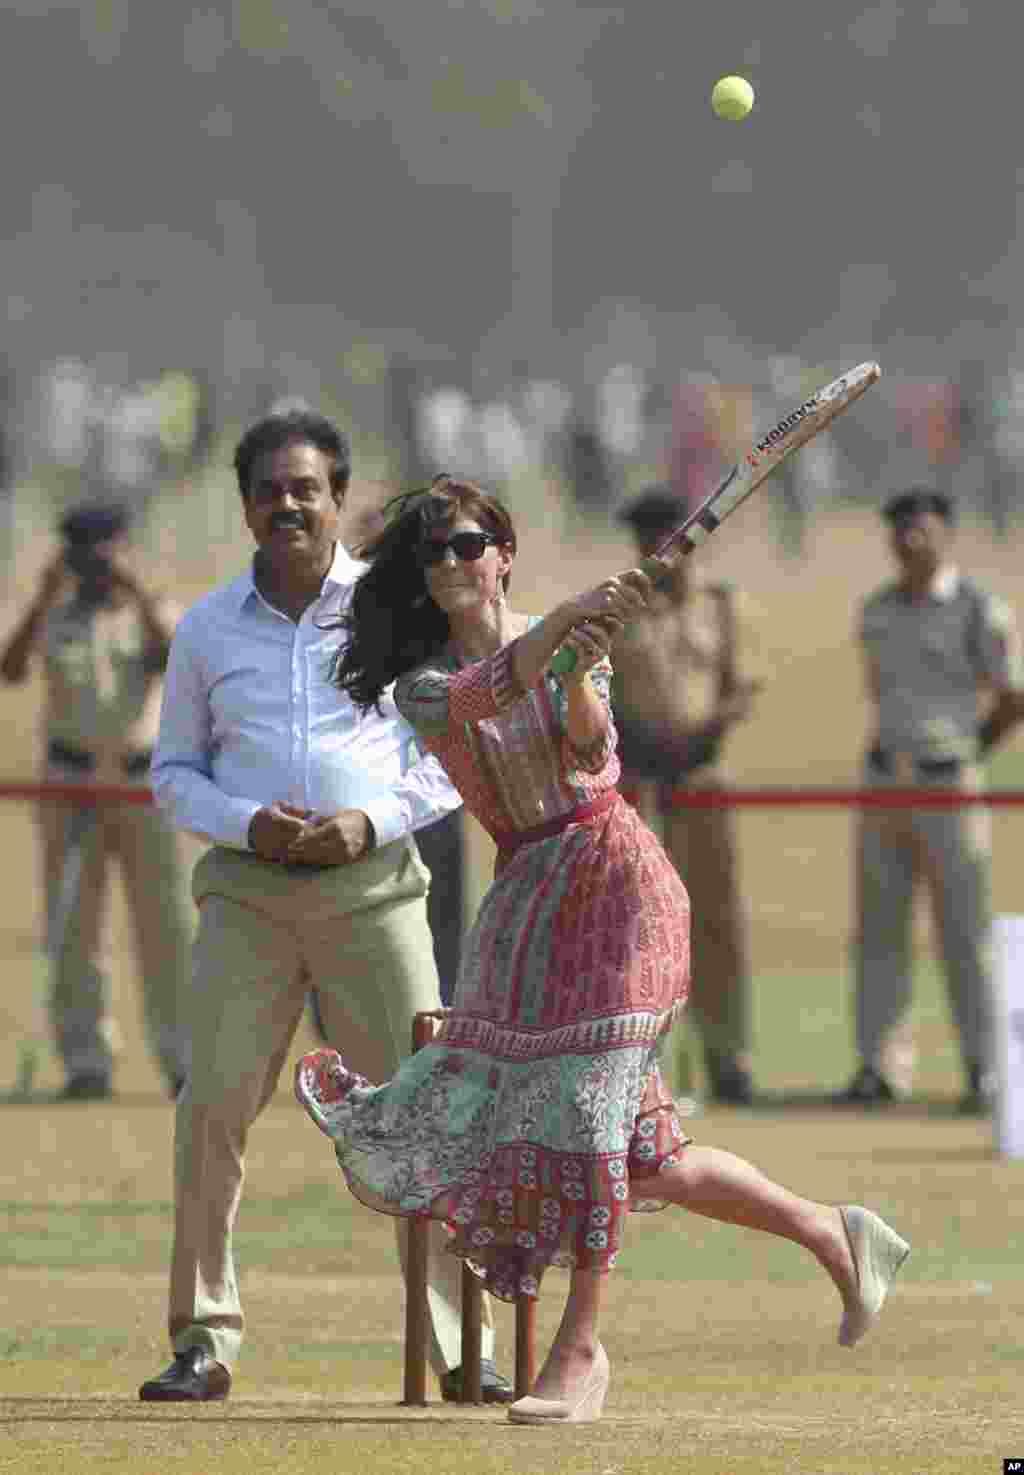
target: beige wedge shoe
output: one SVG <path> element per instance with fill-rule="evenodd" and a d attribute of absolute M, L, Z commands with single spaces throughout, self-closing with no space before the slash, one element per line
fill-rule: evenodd
<path fill-rule="evenodd" d="M 840 1211 L 858 1278 L 857 1290 L 846 1301 L 837 1339 L 841 1346 L 852 1347 L 863 1337 L 879 1314 L 886 1298 L 892 1280 L 910 1253 L 910 1245 L 876 1214 L 860 1206 L 841 1206 Z"/>
<path fill-rule="evenodd" d="M 527 1395 L 509 1406 L 508 1415 L 510 1421 L 526 1424 L 545 1425 L 573 1422 L 593 1422 L 600 1418 L 610 1379 L 610 1368 L 603 1346 L 599 1346 L 593 1369 L 573 1399 L 549 1400 Z"/>

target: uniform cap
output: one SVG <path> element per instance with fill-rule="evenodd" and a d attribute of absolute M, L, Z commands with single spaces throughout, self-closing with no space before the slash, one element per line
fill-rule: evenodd
<path fill-rule="evenodd" d="M 653 533 L 669 530 L 679 525 L 685 518 L 688 509 L 685 501 L 665 485 L 655 485 L 647 488 L 618 512 L 618 520 L 630 526 L 635 533 Z"/>
<path fill-rule="evenodd" d="M 952 498 L 946 494 L 929 488 L 911 488 L 887 498 L 882 508 L 882 517 L 892 525 L 907 522 L 922 513 L 933 512 L 945 522 L 951 524 L 955 521 L 955 512 Z"/>
<path fill-rule="evenodd" d="M 82 503 L 68 511 L 59 523 L 59 533 L 69 544 L 83 546 L 104 542 L 119 535 L 127 530 L 131 520 L 128 509 L 120 503 Z"/>

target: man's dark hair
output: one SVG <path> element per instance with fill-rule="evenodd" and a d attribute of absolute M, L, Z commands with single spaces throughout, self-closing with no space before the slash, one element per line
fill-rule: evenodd
<path fill-rule="evenodd" d="M 956 520 L 953 499 L 946 494 L 929 487 L 911 487 L 888 498 L 882 506 L 882 517 L 894 527 L 907 522 L 922 513 L 933 512 L 951 526 Z"/>
<path fill-rule="evenodd" d="M 296 408 L 268 415 L 252 425 L 244 434 L 235 451 L 234 465 L 242 498 L 247 500 L 254 463 L 264 455 L 293 443 L 311 444 L 331 461 L 330 481 L 334 494 L 344 494 L 351 476 L 351 454 L 348 438 L 327 418 L 311 410 Z"/>
<path fill-rule="evenodd" d="M 58 532 L 69 546 L 86 547 L 105 542 L 126 532 L 131 522 L 131 515 L 128 508 L 122 503 L 97 501 L 80 503 L 66 512 L 58 524 Z"/>

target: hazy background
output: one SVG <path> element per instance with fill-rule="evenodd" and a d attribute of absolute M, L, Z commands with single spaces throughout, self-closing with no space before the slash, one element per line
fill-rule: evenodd
<path fill-rule="evenodd" d="M 515 599 L 536 612 L 632 556 L 615 511 L 648 479 L 673 474 L 681 499 L 699 494 L 758 426 L 763 430 L 815 385 L 869 356 L 883 365 L 882 383 L 767 485 L 700 555 L 745 593 L 766 686 L 755 715 L 728 745 L 739 784 L 856 784 L 866 718 L 852 629 L 856 605 L 890 570 L 876 502 L 913 478 L 950 488 L 967 503 L 959 549 L 965 569 L 1020 608 L 1020 476 L 1024 447 L 1024 345 L 1021 341 L 1017 88 L 1021 12 L 986 0 L 918 0 L 861 7 L 836 0 L 603 5 L 574 0 L 378 0 L 343 4 L 320 0 L 0 0 L 0 123 L 5 141 L 0 248 L 0 488 L 0 639 L 15 626 L 49 555 L 57 508 L 86 495 L 122 494 L 144 511 L 140 555 L 153 581 L 186 601 L 239 570 L 250 553 L 229 464 L 242 425 L 280 398 L 301 397 L 337 416 L 354 436 L 357 500 L 442 464 L 505 490 L 521 531 Z M 760 1009 L 785 1017 L 792 970 L 817 969 L 845 999 L 852 811 L 743 811 L 738 819 Z M 32 811 L 8 804 L 0 833 L 11 854 L 27 856 L 0 916 L 0 949 L 12 981 L 0 1019 L 11 1056 L 42 970 Z M 3 695 L 6 776 L 36 773 L 41 692 L 40 675 Z M 996 816 L 996 910 L 1020 911 L 1021 825 L 1009 809 Z M 715 79 L 731 71 L 750 77 L 758 102 L 743 124 L 717 121 L 707 101 Z M 992 764 L 996 786 L 1024 785 L 1024 741 L 1016 737 Z M 128 1000 L 134 962 L 121 908 L 116 985 Z M 479 846 L 474 886 L 489 874 Z M 951 1036 L 942 1068 L 956 1076 Z"/>
<path fill-rule="evenodd" d="M 860 6 L 828 1 L 603 4 L 572 0 L 194 0 L 1 0 L 0 116 L 5 148 L 1 269 L 9 481 L 32 476 L 54 497 L 54 466 L 74 473 L 84 457 L 54 430 L 54 408 L 88 398 L 92 420 L 124 437 L 140 417 L 124 397 L 174 371 L 201 383 L 208 422 L 202 454 L 281 394 L 326 405 L 354 430 L 368 462 L 409 467 L 408 405 L 448 387 L 491 447 L 474 467 L 494 479 L 544 468 L 591 487 L 594 512 L 661 470 L 682 384 L 737 390 L 716 449 L 722 454 L 807 386 L 869 356 L 887 371 L 874 418 L 838 432 L 839 462 L 817 475 L 818 491 L 874 496 L 880 482 L 938 475 L 969 495 L 1001 478 L 982 510 L 1000 525 L 1015 512 L 1019 371 L 1018 131 L 1011 110 L 1023 27 L 1016 8 L 977 0 L 921 0 Z M 716 120 L 707 102 L 714 79 L 731 70 L 748 75 L 758 93 L 754 114 L 740 126 Z M 113 473 L 114 489 L 139 492 L 182 471 L 182 457 L 166 457 Z M 921 422 L 937 404 L 956 434 L 953 451 Z M 609 464 L 588 470 L 590 443 L 572 437 L 583 426 Z M 111 481 L 94 451 L 87 491 Z M 68 360 L 89 384 L 69 393 Z M 440 451 L 474 460 L 451 436 Z M 82 489 L 63 475 L 60 499 Z"/>
<path fill-rule="evenodd" d="M 238 571 L 250 552 L 228 466 L 237 431 L 279 397 L 300 396 L 340 417 L 356 443 L 356 497 L 442 462 L 507 491 L 521 532 L 513 595 L 537 612 L 630 555 L 613 512 L 644 480 L 674 471 L 681 498 L 696 496 L 748 436 L 820 381 L 869 356 L 882 362 L 883 381 L 744 508 L 700 554 L 748 598 L 766 690 L 728 751 L 739 784 L 856 784 L 866 724 L 852 612 L 890 567 L 874 504 L 911 477 L 951 487 L 969 503 L 959 547 L 964 568 L 1021 608 L 1020 466 L 1024 450 L 1024 349 L 1018 304 L 1021 10 L 997 0 L 712 0 L 446 0 L 0 0 L 0 315 L 0 640 L 13 629 L 51 552 L 54 512 L 82 495 L 124 494 L 146 512 L 141 554 L 153 580 L 185 600 Z M 821 1340 L 832 1313 L 791 1248 L 688 1229 L 682 1254 L 667 1215 L 647 1216 L 609 1289 L 614 1418 L 607 1435 L 536 1457 L 486 1422 L 398 1429 L 385 1411 L 398 1386 L 399 1297 L 390 1224 L 348 1202 L 285 1089 L 252 1134 L 238 1247 L 251 1323 L 239 1400 L 225 1418 L 140 1421 L 126 1399 L 161 1364 L 170 1210 L 170 1106 L 143 1042 L 132 928 L 114 883 L 113 1007 L 125 1039 L 114 1104 L 18 1110 L 0 1160 L 6 1326 L 0 1332 L 11 1468 L 132 1470 L 398 1469 L 430 1438 L 438 1470 L 680 1469 L 765 1471 L 911 1470 L 977 1475 L 1020 1447 L 1020 1164 L 994 1161 L 988 1122 L 951 1119 L 960 1084 L 957 1046 L 933 972 L 918 974 L 923 1106 L 877 1120 L 711 1111 L 694 1132 L 831 1201 L 855 1196 L 882 1209 L 918 1246 L 878 1340 L 853 1369 Z M 770 1092 L 838 1089 L 854 1069 L 849 975 L 852 809 L 742 809 L 737 827 L 755 976 L 757 1086 Z M 0 813 L 6 867 L 0 909 L 0 1088 L 15 1081 L 21 1042 L 40 1037 L 48 978 L 34 808 L 9 802 Z M 1 695 L 5 777 L 30 779 L 38 770 L 40 674 Z M 1024 839 L 1019 808 L 995 811 L 995 910 L 1021 913 Z M 750 77 L 758 103 L 742 125 L 716 121 L 707 101 L 715 79 L 732 71 Z M 1024 731 L 991 765 L 994 785 L 1024 787 Z M 470 851 L 476 888 L 488 873 L 478 833 Z M 539 1308 L 544 1334 L 559 1302 L 554 1285 Z M 61 1067 L 49 1058 L 38 1084 L 58 1089 Z"/>

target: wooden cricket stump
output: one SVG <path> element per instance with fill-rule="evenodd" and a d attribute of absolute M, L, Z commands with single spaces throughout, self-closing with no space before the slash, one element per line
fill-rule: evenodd
<path fill-rule="evenodd" d="M 426 1406 L 426 1398 L 429 1327 L 427 1292 L 428 1232 L 431 1221 L 428 1215 L 409 1219 L 406 1282 L 406 1309 L 403 1400 L 404 1405 Z M 482 1403 L 480 1364 L 481 1359 L 483 1294 L 481 1282 L 465 1263 L 461 1275 L 461 1359 L 462 1375 L 460 1403 Z M 535 1341 L 535 1298 L 520 1295 L 515 1302 L 515 1397 L 520 1398 L 529 1393 L 536 1376 Z M 431 1042 L 447 1010 L 417 1012 L 413 1019 L 412 1046 L 413 1053 Z"/>

